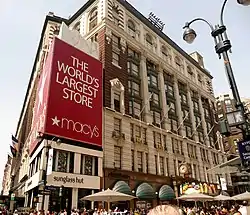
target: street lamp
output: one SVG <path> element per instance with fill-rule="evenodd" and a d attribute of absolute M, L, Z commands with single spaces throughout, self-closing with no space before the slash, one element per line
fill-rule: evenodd
<path fill-rule="evenodd" d="M 246 117 L 245 110 L 238 91 L 236 83 L 231 65 L 228 54 L 228 52 L 231 52 L 231 43 L 227 36 L 226 30 L 226 26 L 224 24 L 223 17 L 225 6 L 228 0 L 224 0 L 224 2 L 221 9 L 220 18 L 220 25 L 216 25 L 214 26 L 211 24 L 206 20 L 202 18 L 196 18 L 189 22 L 186 22 L 184 27 L 182 28 L 184 29 L 183 38 L 188 44 L 192 43 L 195 39 L 197 35 L 194 29 L 190 28 L 191 24 L 197 21 L 202 21 L 206 23 L 210 28 L 211 32 L 211 36 L 214 38 L 215 46 L 215 50 L 219 57 L 220 60 L 222 55 L 223 58 L 226 72 L 226 73 L 231 90 L 236 103 L 236 108 L 240 115 L 242 120 L 236 125 L 240 125 L 242 130 L 243 138 L 247 139 L 249 135 L 247 121 L 246 122 Z M 250 0 L 237 0 L 238 3 L 246 6 L 250 4 Z"/>
<path fill-rule="evenodd" d="M 237 0 L 238 3 L 243 5 L 246 6 L 250 5 L 250 0 Z"/>

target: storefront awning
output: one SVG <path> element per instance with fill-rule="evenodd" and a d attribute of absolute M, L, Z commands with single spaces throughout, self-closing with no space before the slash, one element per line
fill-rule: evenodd
<path fill-rule="evenodd" d="M 117 181 L 113 188 L 114 191 L 119 192 L 126 194 L 131 195 L 131 193 L 132 193 L 130 188 L 128 184 L 126 182 L 122 181 Z"/>
<path fill-rule="evenodd" d="M 152 187 L 152 186 L 147 183 L 143 183 L 139 185 L 136 191 L 136 197 L 138 197 L 140 199 L 154 199 L 155 197 L 155 193 Z"/>
<path fill-rule="evenodd" d="M 159 199 L 162 200 L 170 200 L 175 198 L 176 197 L 173 189 L 168 185 L 164 185 L 160 188 L 159 193 Z"/>
<path fill-rule="evenodd" d="M 236 158 L 230 160 L 214 167 L 206 171 L 209 172 L 213 172 L 217 174 L 221 174 L 227 172 L 232 172 L 230 173 L 237 172 L 238 172 L 238 165 L 242 164 L 241 163 L 241 161 L 240 157 L 236 157 Z"/>

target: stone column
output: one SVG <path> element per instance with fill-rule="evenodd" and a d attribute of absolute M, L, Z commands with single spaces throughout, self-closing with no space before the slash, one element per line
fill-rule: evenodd
<path fill-rule="evenodd" d="M 82 162 L 81 159 L 81 154 L 77 153 L 75 153 L 74 160 L 74 173 L 79 174 L 80 174 L 81 162 Z"/>
<path fill-rule="evenodd" d="M 204 144 L 206 144 L 208 146 L 210 146 L 209 140 L 207 136 L 207 128 L 205 118 L 204 111 L 202 103 L 200 93 L 199 96 L 199 107 L 201 115 L 201 119 L 202 123 L 201 123 L 202 125 L 204 137 L 204 141 L 205 139 Z"/>
<path fill-rule="evenodd" d="M 189 107 L 190 118 L 192 123 L 192 128 L 193 138 L 197 143 L 198 139 L 198 136 L 196 131 L 196 127 L 197 127 L 195 119 L 194 113 L 193 109 L 194 110 L 193 104 L 191 96 L 190 88 L 188 85 L 187 91 L 188 89 L 187 94 L 187 96 Z"/>
<path fill-rule="evenodd" d="M 171 126 L 168 117 L 168 111 L 169 109 L 167 105 L 166 95 L 165 88 L 163 72 L 162 65 L 160 65 L 159 69 L 158 78 L 159 82 L 160 96 L 161 100 L 162 114 L 162 120 L 164 127 L 165 130 L 171 130 Z"/>
<path fill-rule="evenodd" d="M 176 101 L 175 106 L 176 104 L 176 111 L 178 118 L 178 126 L 180 135 L 183 136 L 184 132 L 183 131 L 183 116 L 181 108 L 180 95 L 179 97 L 178 81 L 176 77 L 175 76 L 174 85 L 174 92 Z"/>
<path fill-rule="evenodd" d="M 143 116 L 146 122 L 151 124 L 152 122 L 152 117 L 150 111 L 150 95 L 148 89 L 148 82 L 147 73 L 146 58 L 143 54 L 141 57 L 140 68 L 141 86 L 141 91 L 143 100 L 142 103 L 142 108 L 144 108 L 144 110 L 141 114 L 141 116 Z"/>
<path fill-rule="evenodd" d="M 72 188 L 72 208 L 77 208 L 78 204 L 77 206 L 78 202 L 78 188 Z"/>

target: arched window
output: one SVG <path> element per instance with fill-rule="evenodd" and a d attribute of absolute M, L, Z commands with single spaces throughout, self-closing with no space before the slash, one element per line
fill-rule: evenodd
<path fill-rule="evenodd" d="M 93 8 L 89 14 L 89 31 L 91 31 L 95 26 L 96 28 L 97 24 L 98 11 L 96 7 L 94 9 Z"/>
<path fill-rule="evenodd" d="M 176 68 L 180 71 L 182 68 L 182 63 L 179 57 L 176 56 L 175 59 L 175 64 Z"/>
<path fill-rule="evenodd" d="M 73 29 L 78 31 L 79 33 L 80 31 L 80 21 L 79 21 L 74 25 Z"/>
<path fill-rule="evenodd" d="M 153 40 L 151 35 L 147 34 L 146 35 L 145 37 L 146 45 L 149 49 L 152 49 L 153 47 Z"/>
<path fill-rule="evenodd" d="M 167 46 L 162 45 L 161 50 L 162 54 L 164 58 L 168 57 L 168 51 L 166 47 Z"/>
<path fill-rule="evenodd" d="M 152 37 L 148 34 L 146 34 L 146 42 L 151 45 L 153 45 L 153 41 Z"/>
<path fill-rule="evenodd" d="M 136 27 L 134 22 L 132 20 L 128 20 L 128 29 L 134 32 L 136 31 Z"/>
<path fill-rule="evenodd" d="M 132 20 L 128 20 L 128 32 L 134 39 L 135 37 L 136 27 L 134 22 Z"/>

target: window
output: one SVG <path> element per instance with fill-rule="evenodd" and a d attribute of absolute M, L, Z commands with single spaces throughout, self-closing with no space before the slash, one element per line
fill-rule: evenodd
<path fill-rule="evenodd" d="M 156 148 L 157 148 L 162 145 L 161 140 L 161 134 L 156 132 L 153 132 L 154 146 Z"/>
<path fill-rule="evenodd" d="M 139 152 L 138 150 L 137 155 L 137 160 L 138 168 L 138 172 L 143 172 L 143 165 L 142 152 Z"/>
<path fill-rule="evenodd" d="M 74 163 L 74 154 L 75 153 L 61 150 L 54 150 L 53 161 L 53 171 L 69 173 L 73 173 Z"/>
<path fill-rule="evenodd" d="M 185 118 L 185 121 L 190 121 L 190 115 L 188 110 L 184 109 L 182 109 L 183 119 L 184 120 Z"/>
<path fill-rule="evenodd" d="M 159 94 L 155 93 L 156 92 L 151 92 L 152 96 L 151 97 L 151 104 L 153 104 L 155 106 L 159 107 L 160 105 Z"/>
<path fill-rule="evenodd" d="M 204 141 L 204 137 L 203 132 L 198 131 L 198 134 L 199 142 L 203 143 Z"/>
<path fill-rule="evenodd" d="M 173 86 L 167 83 L 165 83 L 165 89 L 166 97 L 167 99 L 170 95 L 170 97 L 174 97 L 174 90 Z"/>
<path fill-rule="evenodd" d="M 87 175 L 92 175 L 93 171 L 93 157 L 91 156 L 85 156 L 85 167 L 84 174 Z"/>
<path fill-rule="evenodd" d="M 206 118 L 209 118 L 209 112 L 207 108 L 204 108 L 204 114 Z"/>
<path fill-rule="evenodd" d="M 158 168 L 158 158 L 156 154 L 155 156 L 155 164 L 156 174 L 157 176 L 159 171 Z"/>
<path fill-rule="evenodd" d="M 174 158 L 173 162 L 174 166 L 174 171 L 175 177 L 177 175 L 177 171 L 176 160 Z"/>
<path fill-rule="evenodd" d="M 167 48 L 166 48 L 163 44 L 161 48 L 162 58 L 166 61 L 170 60 L 169 59 L 169 56 Z"/>
<path fill-rule="evenodd" d="M 169 113 L 173 115 L 176 115 L 176 108 L 175 103 L 171 101 L 167 101 L 167 102 L 169 109 Z"/>
<path fill-rule="evenodd" d="M 161 113 L 156 111 L 151 111 L 151 113 L 153 117 L 153 124 L 159 127 L 162 125 L 160 125 L 161 123 Z"/>
<path fill-rule="evenodd" d="M 135 38 L 136 28 L 136 27 L 133 21 L 132 20 L 128 20 L 128 32 L 130 35 L 131 36 L 134 38 Z"/>
<path fill-rule="evenodd" d="M 98 158 L 96 157 L 91 156 L 87 155 L 81 154 L 80 172 L 80 174 L 91 175 L 93 175 L 97 176 L 98 174 Z"/>
<path fill-rule="evenodd" d="M 199 112 L 199 105 L 197 101 L 193 101 L 193 108 L 195 112 Z"/>
<path fill-rule="evenodd" d="M 182 141 L 180 141 L 174 138 L 172 138 L 172 145 L 173 153 L 176 153 L 182 155 L 183 154 Z"/>
<path fill-rule="evenodd" d="M 115 146 L 114 147 L 114 168 L 121 169 L 121 147 Z"/>
<path fill-rule="evenodd" d="M 134 158 L 134 150 L 131 150 L 131 161 L 132 167 L 132 171 L 135 171 Z"/>
<path fill-rule="evenodd" d="M 186 136 L 187 137 L 190 139 L 192 139 L 192 135 L 193 137 L 192 132 L 192 128 L 188 126 L 185 126 Z"/>
<path fill-rule="evenodd" d="M 157 88 L 158 90 L 158 80 L 157 76 L 151 73 L 149 74 L 148 75 L 148 85 L 151 87 Z"/>
<path fill-rule="evenodd" d="M 193 77 L 193 72 L 190 66 L 187 66 L 187 70 L 188 76 L 191 80 Z"/>
<path fill-rule="evenodd" d="M 145 153 L 146 167 L 146 168 L 145 172 L 148 173 L 149 173 L 149 165 L 148 161 L 149 163 L 148 157 L 148 153 Z"/>
<path fill-rule="evenodd" d="M 140 84 L 134 81 L 130 80 L 128 82 L 128 89 L 129 93 L 131 96 L 135 96 L 140 97 Z"/>
<path fill-rule="evenodd" d="M 177 134 L 178 132 L 178 128 L 179 130 L 178 125 L 178 121 L 174 119 L 170 119 L 171 126 L 171 130 L 172 132 Z"/>
<path fill-rule="evenodd" d="M 129 115 L 130 115 L 139 119 L 141 115 L 141 103 L 140 103 L 136 101 L 132 98 L 129 102 Z"/>
<path fill-rule="evenodd" d="M 142 127 L 141 128 L 141 138 L 144 144 L 148 143 L 147 142 L 147 135 L 146 137 L 147 129 Z"/>
<path fill-rule="evenodd" d="M 130 48 L 128 48 L 128 57 L 134 59 L 132 60 L 137 60 L 138 61 L 140 57 L 139 58 L 139 53 Z"/>
<path fill-rule="evenodd" d="M 89 31 L 90 31 L 97 26 L 97 22 L 98 12 L 97 8 L 95 8 L 90 12 L 89 17 Z"/>
<path fill-rule="evenodd" d="M 114 119 L 114 131 L 121 132 L 121 119 L 115 118 Z"/>
<path fill-rule="evenodd" d="M 180 99 L 182 104 L 187 104 L 188 103 L 187 100 L 187 95 L 182 93 L 180 95 Z"/>
<path fill-rule="evenodd" d="M 140 134 L 140 126 L 136 125 L 135 126 L 135 137 L 139 137 L 139 139 L 141 135 Z"/>
<path fill-rule="evenodd" d="M 120 38 L 114 35 L 112 37 L 112 63 L 117 64 L 115 65 L 119 65 L 120 55 L 120 48 L 119 50 L 120 44 Z"/>
<path fill-rule="evenodd" d="M 160 174 L 163 175 L 164 175 L 164 157 L 160 157 Z"/>
<path fill-rule="evenodd" d="M 119 24 L 119 8 L 117 7 L 112 7 L 112 11 L 113 19 L 114 24 L 118 26 Z"/>
<path fill-rule="evenodd" d="M 170 175 L 169 168 L 169 160 L 170 159 L 166 158 L 166 168 L 167 166 L 166 173 L 168 174 L 165 174 L 169 176 Z"/>
<path fill-rule="evenodd" d="M 80 32 L 80 21 L 78 22 L 74 25 L 73 29 L 79 32 Z"/>
<path fill-rule="evenodd" d="M 146 46 L 151 49 L 152 49 L 153 45 L 153 40 L 151 36 L 147 33 L 145 37 L 146 42 Z"/>
<path fill-rule="evenodd" d="M 196 126 L 197 127 L 201 127 L 201 118 L 199 116 L 195 116 Z"/>
<path fill-rule="evenodd" d="M 119 112 L 120 112 L 121 108 L 120 110 L 120 93 L 115 92 L 114 95 L 114 109 Z"/>
<path fill-rule="evenodd" d="M 139 65 L 131 61 L 130 60 L 127 64 L 128 73 L 133 76 L 138 77 L 140 76 L 139 71 Z"/>
<path fill-rule="evenodd" d="M 175 64 L 176 68 L 180 71 L 182 70 L 182 64 L 180 58 L 176 56 L 175 59 Z"/>

